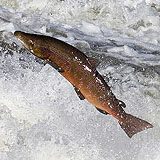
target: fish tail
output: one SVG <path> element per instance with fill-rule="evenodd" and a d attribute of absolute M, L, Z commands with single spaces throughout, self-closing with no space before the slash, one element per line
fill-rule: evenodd
<path fill-rule="evenodd" d="M 141 119 L 136 117 L 129 114 L 125 114 L 125 117 L 123 121 L 119 121 L 119 123 L 121 127 L 125 132 L 128 136 L 129 137 L 131 138 L 133 135 L 146 129 L 154 127 L 153 126 L 153 125 L 144 120 Z"/>

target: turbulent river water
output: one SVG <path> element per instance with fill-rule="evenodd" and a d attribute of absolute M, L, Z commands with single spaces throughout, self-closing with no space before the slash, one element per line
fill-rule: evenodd
<path fill-rule="evenodd" d="M 51 1 L 45 0 L 12 0 L 14 1 L 0 0 L 0 9 L 0 160 L 91 160 L 160 160 L 160 65 L 160 5 L 159 1 L 141 0 L 131 1 L 127 0 L 123 1 L 117 0 L 102 1 L 94 0 L 81 0 L 77 1 L 69 0 L 55 0 Z M 50 66 L 32 55 L 19 43 L 13 35 L 14 30 L 19 30 L 32 33 L 39 33 L 55 37 L 73 45 L 84 52 L 87 56 L 96 58 L 101 62 L 97 69 L 103 76 L 115 95 L 120 99 L 126 103 L 126 111 L 148 121 L 154 125 L 154 129 L 149 129 L 137 134 L 131 139 L 128 138 L 118 124 L 117 121 L 110 116 L 106 116 L 100 113 L 90 104 L 86 101 L 80 101 L 71 85 L 55 70 Z"/>

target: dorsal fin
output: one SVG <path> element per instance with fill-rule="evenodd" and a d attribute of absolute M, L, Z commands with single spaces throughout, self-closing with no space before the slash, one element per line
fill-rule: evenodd
<path fill-rule="evenodd" d="M 88 57 L 88 60 L 91 65 L 94 69 L 100 64 L 99 60 L 97 60 L 97 59 L 92 57 Z"/>

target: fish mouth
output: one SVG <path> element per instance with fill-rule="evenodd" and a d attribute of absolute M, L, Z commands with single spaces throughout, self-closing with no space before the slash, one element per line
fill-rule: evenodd
<path fill-rule="evenodd" d="M 22 36 L 22 32 L 20 31 L 15 31 L 14 34 L 14 36 L 24 44 L 23 39 L 25 38 Z"/>
<path fill-rule="evenodd" d="M 23 46 L 29 50 L 30 50 L 30 49 L 26 42 L 25 41 L 25 36 L 23 32 L 19 31 L 15 31 L 14 34 L 14 35 L 23 45 Z"/>

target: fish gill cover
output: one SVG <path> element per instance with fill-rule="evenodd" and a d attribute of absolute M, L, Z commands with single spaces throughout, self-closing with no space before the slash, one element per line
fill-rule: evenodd
<path fill-rule="evenodd" d="M 56 0 L 52 1 L 46 0 L 0 0 L 0 6 L 0 100 L 0 160 L 42 160 L 91 160 L 140 160 L 144 159 L 149 160 L 156 160 L 160 159 L 160 113 L 159 109 L 160 105 L 160 32 L 160 2 L 157 0 L 140 0 L 132 1 L 110 0 L 106 1 L 90 0 L 81 0 L 77 1 L 69 0 Z M 86 55 L 99 59 L 101 63 L 98 68 L 99 72 L 104 75 L 105 79 L 111 87 L 114 94 L 126 103 L 126 110 L 136 115 L 153 123 L 154 128 L 140 133 L 134 136 L 133 139 L 128 139 L 116 122 L 111 117 L 100 114 L 92 105 L 85 101 L 80 101 L 70 84 L 63 78 L 52 68 L 30 54 L 18 43 L 11 32 L 17 30 L 21 30 L 27 32 L 44 34 L 58 38 L 73 45 L 86 53 Z"/>

